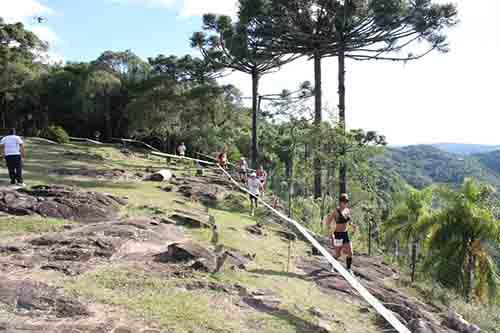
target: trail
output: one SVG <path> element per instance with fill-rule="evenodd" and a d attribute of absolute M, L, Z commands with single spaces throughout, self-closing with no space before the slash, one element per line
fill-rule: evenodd
<path fill-rule="evenodd" d="M 409 329 L 395 316 L 393 312 L 388 309 L 376 298 L 334 258 L 311 234 L 310 231 L 294 220 L 286 216 L 258 197 L 257 200 L 272 212 L 295 227 L 323 256 L 348 283 L 361 295 L 364 300 L 368 303 L 388 322 L 392 325 L 397 332 L 402 333 L 411 333 Z M 212 165 L 216 165 L 216 163 L 198 159 L 168 154 L 154 152 L 151 154 L 158 156 L 162 156 L 171 158 L 184 159 Z M 248 189 L 239 184 L 225 169 L 219 166 L 219 168 L 227 178 L 228 178 L 241 190 L 249 194 L 251 193 Z"/>

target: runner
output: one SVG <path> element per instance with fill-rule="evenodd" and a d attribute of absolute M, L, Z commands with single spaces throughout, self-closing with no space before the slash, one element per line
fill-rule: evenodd
<path fill-rule="evenodd" d="M 266 187 L 267 183 L 267 172 L 265 171 L 263 166 L 261 165 L 257 171 L 257 176 L 260 181 L 261 181 L 262 187 L 263 192 L 265 192 Z"/>
<path fill-rule="evenodd" d="M 222 168 L 227 169 L 228 160 L 225 146 L 222 151 L 219 154 L 217 159 L 219 164 Z"/>
<path fill-rule="evenodd" d="M 326 217 L 325 222 L 328 231 L 331 232 L 332 221 L 335 223 L 335 227 L 333 235 L 330 236 L 335 250 L 335 259 L 339 259 L 342 254 L 342 252 L 346 254 L 346 267 L 349 273 L 353 274 L 351 267 L 352 267 L 352 259 L 353 255 L 352 246 L 348 231 L 348 224 L 351 223 L 351 211 L 349 207 L 349 198 L 347 194 L 341 194 L 339 202 L 339 206 L 330 214 Z M 352 224 L 356 231 L 356 224 Z"/>
<path fill-rule="evenodd" d="M 183 141 L 178 147 L 177 149 L 178 155 L 184 157 L 187 150 L 187 149 Z"/>
<path fill-rule="evenodd" d="M 251 205 L 251 216 L 255 216 L 255 210 L 258 206 L 258 202 L 257 198 L 261 195 L 260 194 L 262 188 L 262 184 L 258 178 L 255 172 L 251 172 L 249 180 L 248 178 L 247 184 L 248 188 L 251 193 L 250 195 Z"/>
<path fill-rule="evenodd" d="M 240 180 L 242 183 L 246 183 L 247 180 L 248 164 L 245 158 L 246 157 L 241 157 L 241 158 L 238 164 L 238 173 Z"/>
<path fill-rule="evenodd" d="M 25 186 L 23 182 L 22 171 L 22 167 L 23 161 L 25 154 L 24 143 L 20 137 L 16 135 L 16 130 L 11 128 L 10 135 L 6 136 L 1 139 L 0 144 L 4 146 L 4 154 L 9 173 L 10 179 L 12 185 L 16 185 L 16 183 L 20 186 Z"/>

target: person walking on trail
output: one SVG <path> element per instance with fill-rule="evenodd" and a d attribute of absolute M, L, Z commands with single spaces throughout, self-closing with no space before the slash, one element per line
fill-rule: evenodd
<path fill-rule="evenodd" d="M 258 178 L 255 172 L 252 172 L 247 182 L 247 186 L 250 193 L 251 209 L 251 216 L 255 216 L 255 210 L 258 206 L 258 198 L 260 195 L 262 188 L 262 184 Z"/>
<path fill-rule="evenodd" d="M 23 140 L 18 136 L 16 135 L 16 131 L 17 130 L 13 129 L 10 131 L 10 135 L 3 137 L 0 142 L 0 145 L 4 146 L 4 154 L 10 177 L 12 185 L 16 185 L 24 186 L 23 178 L 22 173 L 22 167 L 23 159 L 25 155 L 24 144 Z"/>
<path fill-rule="evenodd" d="M 184 157 L 186 153 L 187 149 L 183 141 L 178 147 L 177 149 L 178 155 Z"/>
<path fill-rule="evenodd" d="M 242 183 L 246 183 L 247 180 L 248 164 L 245 158 L 246 157 L 241 157 L 241 158 L 238 164 L 238 172 L 239 178 Z"/>
<path fill-rule="evenodd" d="M 339 206 L 331 213 L 326 217 L 325 222 L 327 229 L 330 233 L 332 229 L 332 223 L 335 223 L 334 234 L 330 236 L 335 250 L 335 259 L 339 259 L 343 253 L 347 255 L 346 262 L 346 267 L 349 273 L 353 274 L 352 269 L 353 252 L 352 247 L 352 243 L 349 236 L 348 228 L 348 224 L 352 222 L 351 211 L 349 207 L 349 198 L 347 194 L 341 194 L 339 202 Z M 354 230 L 357 226 L 353 224 Z"/>
<path fill-rule="evenodd" d="M 219 154 L 217 160 L 218 160 L 218 164 L 224 169 L 227 169 L 228 164 L 228 160 L 226 150 L 226 148 L 224 148 Z"/>
<path fill-rule="evenodd" d="M 265 171 L 263 166 L 261 165 L 257 171 L 257 177 L 260 181 L 262 185 L 262 189 L 264 193 L 265 192 L 267 181 L 267 172 Z"/>

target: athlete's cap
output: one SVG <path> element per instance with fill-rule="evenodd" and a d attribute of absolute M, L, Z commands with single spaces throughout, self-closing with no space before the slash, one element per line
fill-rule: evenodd
<path fill-rule="evenodd" d="M 249 175 L 252 177 L 256 177 L 256 173 L 254 172 L 253 172 Z"/>
<path fill-rule="evenodd" d="M 344 193 L 340 195 L 340 197 L 339 201 L 342 202 L 349 202 L 349 198 L 348 194 Z"/>

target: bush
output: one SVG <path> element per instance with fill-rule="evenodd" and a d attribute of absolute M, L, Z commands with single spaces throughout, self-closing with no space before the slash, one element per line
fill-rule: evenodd
<path fill-rule="evenodd" d="M 68 133 L 61 126 L 57 126 L 53 125 L 49 126 L 45 132 L 45 133 L 44 137 L 48 139 L 62 144 L 67 143 L 69 143 L 70 139 Z"/>

